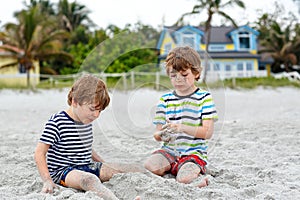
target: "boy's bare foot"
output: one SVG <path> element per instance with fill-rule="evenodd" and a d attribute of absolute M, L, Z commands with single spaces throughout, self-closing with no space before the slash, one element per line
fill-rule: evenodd
<path fill-rule="evenodd" d="M 141 200 L 141 198 L 142 197 L 138 196 L 137 197 L 136 196 L 134 200 Z"/>
<path fill-rule="evenodd" d="M 197 183 L 197 187 L 201 188 L 204 187 L 205 187 L 209 185 L 209 182 L 208 177 L 204 177 L 206 178 L 203 178 L 201 182 L 198 184 Z"/>

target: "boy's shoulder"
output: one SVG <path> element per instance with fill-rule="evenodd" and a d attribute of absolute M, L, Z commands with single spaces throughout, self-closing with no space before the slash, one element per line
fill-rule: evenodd
<path fill-rule="evenodd" d="M 166 92 L 168 93 L 164 93 L 162 96 L 162 98 L 171 97 L 169 96 L 174 96 L 174 92 Z"/>
<path fill-rule="evenodd" d="M 50 116 L 49 121 L 54 121 L 55 122 L 61 119 L 66 119 L 66 117 L 67 117 L 65 112 L 64 111 L 60 111 L 60 112 L 55 113 Z"/>
<path fill-rule="evenodd" d="M 199 95 L 205 95 L 210 94 L 210 92 L 204 89 L 200 88 L 198 88 L 195 92 L 194 94 Z"/>
<path fill-rule="evenodd" d="M 171 99 L 175 99 L 177 97 L 173 94 L 175 93 L 171 91 L 171 92 L 164 93 L 160 98 L 160 100 L 167 101 Z"/>

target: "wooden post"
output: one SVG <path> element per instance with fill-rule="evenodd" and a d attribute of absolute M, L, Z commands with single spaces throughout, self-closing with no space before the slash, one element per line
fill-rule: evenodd
<path fill-rule="evenodd" d="M 107 84 L 106 75 L 104 72 L 101 72 L 101 78 L 103 82 Z"/>
<path fill-rule="evenodd" d="M 54 86 L 54 82 L 53 77 L 51 77 L 49 78 L 50 84 L 52 87 Z"/>
<path fill-rule="evenodd" d="M 126 90 L 127 90 L 127 82 L 126 75 L 125 71 L 122 75 L 123 81 L 123 89 Z"/>
<path fill-rule="evenodd" d="M 236 77 L 233 77 L 232 80 L 232 84 L 233 88 L 236 88 Z"/>
<path fill-rule="evenodd" d="M 134 71 L 131 71 L 131 89 L 134 89 L 135 85 L 135 80 Z"/>
<path fill-rule="evenodd" d="M 156 72 L 156 80 L 155 89 L 158 90 L 159 90 L 160 78 L 160 72 Z"/>
<path fill-rule="evenodd" d="M 236 88 L 236 83 L 237 71 L 233 71 L 235 72 L 231 73 L 232 78 L 232 82 L 233 88 Z"/>

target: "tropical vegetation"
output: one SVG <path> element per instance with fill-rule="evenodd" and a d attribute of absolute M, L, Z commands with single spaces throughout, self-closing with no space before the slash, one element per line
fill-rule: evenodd
<path fill-rule="evenodd" d="M 1 49 L 10 52 L 16 58 L 16 62 L 0 66 L 0 69 L 10 66 L 24 66 L 29 80 L 30 76 L 30 69 L 33 69 L 35 61 L 39 62 L 42 74 L 73 74 L 83 70 L 95 73 L 107 72 L 105 73 L 127 72 L 132 70 L 139 71 L 158 71 L 156 64 L 158 58 L 156 46 L 160 32 L 160 30 L 138 22 L 134 24 L 127 24 L 124 29 L 112 24 L 106 27 L 99 27 L 89 18 L 90 10 L 84 5 L 76 1 L 64 0 L 59 0 L 58 3 L 53 3 L 49 0 L 31 0 L 28 4 L 24 3 L 24 9 L 13 13 L 17 20 L 17 23 L 8 23 L 1 26 L 0 33 Z M 278 8 L 275 13 L 262 13 L 260 18 L 254 23 L 253 27 L 260 32 L 259 41 L 262 48 L 261 53 L 271 57 L 274 61 L 272 68 L 273 72 L 300 70 L 293 67 L 300 64 L 300 25 L 294 16 L 290 15 L 290 18 L 283 18 L 280 12 L 281 8 L 277 5 Z M 238 26 L 235 21 L 224 9 L 230 6 L 235 6 L 238 8 L 246 8 L 242 0 L 197 0 L 191 12 L 182 14 L 177 23 L 183 25 L 185 17 L 189 15 L 198 15 L 206 10 L 207 18 L 203 21 L 199 20 L 199 25 L 204 25 L 205 29 L 207 33 L 206 44 L 209 44 L 210 36 L 210 29 L 213 24 L 213 17 L 218 14 L 234 26 Z"/>
<path fill-rule="evenodd" d="M 30 69 L 35 69 L 34 61 L 42 62 L 58 56 L 67 60 L 71 60 L 73 58 L 68 53 L 61 50 L 62 45 L 61 40 L 68 37 L 68 33 L 63 30 L 56 29 L 56 20 L 50 16 L 47 20 L 43 20 L 44 13 L 42 11 L 39 6 L 35 6 L 23 11 L 16 13 L 16 17 L 19 23 L 7 23 L 4 27 L 5 31 L 0 33 L 0 40 L 5 44 L 0 47 L 1 48 L 12 53 L 14 58 L 15 56 L 16 62 L 9 63 L 1 67 L 7 67 L 15 65 L 20 65 L 26 69 L 27 75 L 27 81 L 29 85 L 30 73 L 29 75 Z"/>
<path fill-rule="evenodd" d="M 275 4 L 276 8 L 274 13 L 265 13 L 261 15 L 258 20 L 255 24 L 254 28 L 260 32 L 259 38 L 260 44 L 263 48 L 258 52 L 262 54 L 268 55 L 273 58 L 274 61 L 271 68 L 273 73 L 285 71 L 288 72 L 292 71 L 296 71 L 300 72 L 300 68 L 294 66 L 299 66 L 300 58 L 300 26 L 299 22 L 293 14 L 289 13 L 287 17 L 283 18 L 281 17 L 284 15 L 282 7 L 276 3 Z"/>

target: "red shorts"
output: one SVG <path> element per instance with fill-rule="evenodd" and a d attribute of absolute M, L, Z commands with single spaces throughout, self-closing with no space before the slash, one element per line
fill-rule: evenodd
<path fill-rule="evenodd" d="M 184 164 L 188 162 L 192 162 L 196 164 L 200 169 L 200 173 L 205 175 L 206 169 L 205 170 L 206 162 L 199 158 L 198 156 L 194 155 L 180 156 L 182 157 L 172 155 L 172 154 L 162 149 L 161 149 L 154 152 L 152 153 L 155 154 L 160 154 L 164 156 L 169 162 L 171 166 L 170 173 L 176 176 L 179 170 L 182 166 Z"/>

